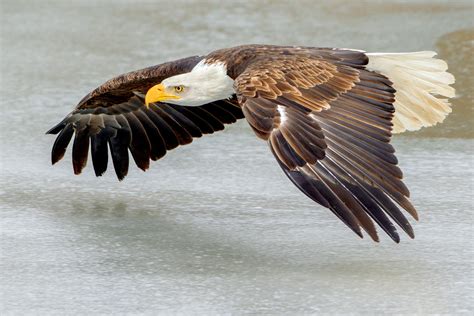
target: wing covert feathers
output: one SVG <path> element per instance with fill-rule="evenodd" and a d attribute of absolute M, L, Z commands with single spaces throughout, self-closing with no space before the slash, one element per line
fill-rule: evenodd
<path fill-rule="evenodd" d="M 300 105 L 308 110 L 315 111 L 320 111 L 329 107 L 329 101 L 334 100 L 341 93 L 350 89 L 358 78 L 358 74 L 357 70 L 351 67 L 343 65 L 337 65 L 315 57 L 309 56 L 280 56 L 261 60 L 253 64 L 235 80 L 236 91 L 240 97 L 249 98 L 279 99 L 279 103 L 291 103 Z"/>

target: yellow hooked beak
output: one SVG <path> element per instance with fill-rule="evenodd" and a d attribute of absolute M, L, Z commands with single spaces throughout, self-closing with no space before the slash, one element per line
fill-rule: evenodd
<path fill-rule="evenodd" d="M 147 92 L 145 98 L 145 105 L 148 107 L 150 103 L 160 102 L 165 101 L 172 99 L 179 99 L 180 97 L 176 95 L 168 94 L 166 93 L 165 88 L 163 84 L 159 84 L 150 88 Z"/>

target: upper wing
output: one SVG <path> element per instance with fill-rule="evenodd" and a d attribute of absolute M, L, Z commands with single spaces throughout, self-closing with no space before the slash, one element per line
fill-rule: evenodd
<path fill-rule="evenodd" d="M 108 162 L 108 144 L 116 174 L 121 181 L 127 174 L 129 165 L 129 149 L 137 166 L 143 170 L 148 169 L 150 160 L 156 160 L 164 156 L 166 152 L 180 145 L 191 143 L 193 138 L 224 129 L 224 124 L 230 124 L 243 117 L 243 113 L 234 100 L 223 100 L 196 107 L 183 107 L 166 103 L 151 104 L 149 108 L 145 107 L 142 93 L 154 84 L 161 82 L 166 77 L 190 70 L 199 60 L 199 58 L 189 58 L 184 60 L 158 66 L 123 75 L 109 81 L 92 92 L 81 101 L 77 108 L 47 133 L 58 135 L 52 149 L 52 163 L 59 161 L 64 155 L 71 138 L 75 133 L 72 152 L 72 161 L 75 174 L 79 174 L 86 165 L 90 146 L 95 175 L 100 176 L 106 171 Z"/>
<path fill-rule="evenodd" d="M 394 95 L 395 91 L 386 77 L 366 70 L 312 56 L 284 56 L 251 64 L 236 80 L 237 94 L 246 118 L 258 136 L 268 141 L 272 151 L 286 174 L 299 189 L 316 202 L 330 209 L 348 226 L 361 237 L 361 227 L 375 240 L 379 240 L 373 222 L 379 224 L 395 242 L 400 241 L 396 229 L 389 218 L 396 222 L 409 236 L 413 238 L 413 231 L 409 223 L 396 204 L 400 205 L 417 219 L 417 214 L 408 199 L 409 193 L 402 181 L 402 173 L 398 167 L 393 147 L 389 144 L 391 136 Z"/>

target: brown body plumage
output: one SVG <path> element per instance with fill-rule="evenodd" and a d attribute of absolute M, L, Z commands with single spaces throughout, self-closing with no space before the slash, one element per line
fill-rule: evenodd
<path fill-rule="evenodd" d="M 149 160 L 156 160 L 164 156 L 168 150 L 192 142 L 193 138 L 221 130 L 228 124 L 245 117 L 257 136 L 267 141 L 280 166 L 295 185 L 310 198 L 334 212 L 344 223 L 360 236 L 362 227 L 374 240 L 378 240 L 373 220 L 395 241 L 399 242 L 399 236 L 390 218 L 400 226 L 410 237 L 414 237 L 412 228 L 397 204 L 417 218 L 416 210 L 408 200 L 409 192 L 402 180 L 402 173 L 398 167 L 393 148 L 390 144 L 395 110 L 395 90 L 389 78 L 366 67 L 370 60 L 364 52 L 342 49 L 248 45 L 216 51 L 204 57 L 191 57 L 128 73 L 110 80 L 88 94 L 68 116 L 47 133 L 58 134 L 52 150 L 52 163 L 62 159 L 71 137 L 75 134 L 72 153 L 74 172 L 78 175 L 85 166 L 90 146 L 95 173 L 98 177 L 106 171 L 109 145 L 116 174 L 120 180 L 126 176 L 129 164 L 128 149 L 139 168 L 146 170 L 149 166 Z M 191 107 L 165 103 L 155 103 L 145 107 L 143 96 L 151 87 L 170 77 L 191 71 L 199 62 L 225 64 L 228 76 L 234 80 L 235 95 L 231 98 Z"/>

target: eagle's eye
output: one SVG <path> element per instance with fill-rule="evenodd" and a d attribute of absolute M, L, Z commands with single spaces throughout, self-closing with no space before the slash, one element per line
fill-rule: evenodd
<path fill-rule="evenodd" d="M 184 91 L 184 86 L 182 85 L 178 85 L 180 86 L 175 86 L 174 89 L 175 92 L 180 93 Z"/>

